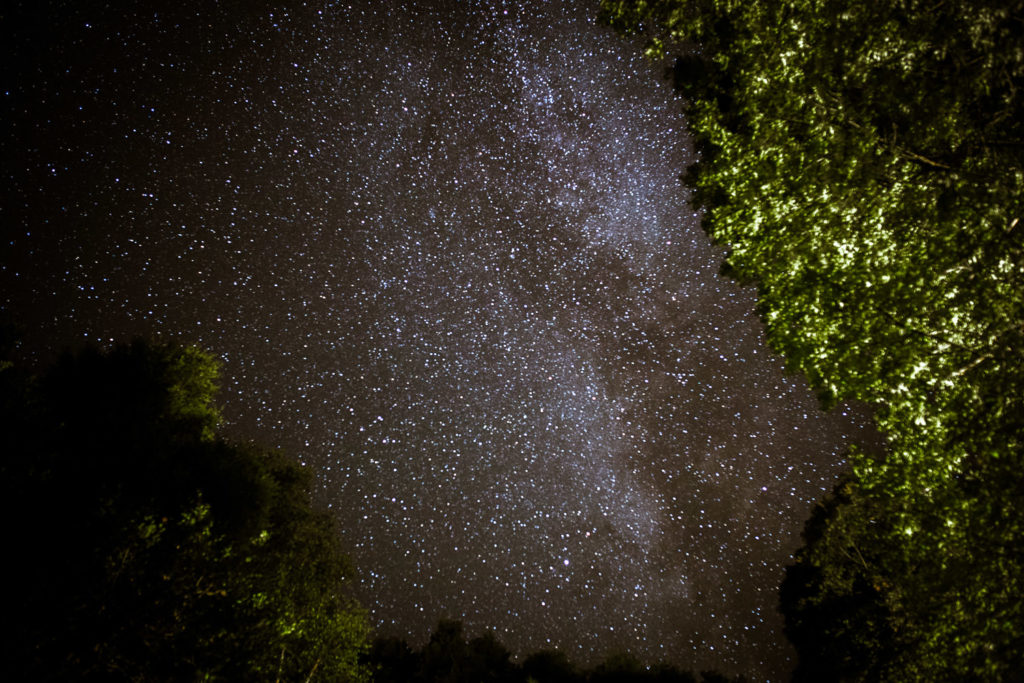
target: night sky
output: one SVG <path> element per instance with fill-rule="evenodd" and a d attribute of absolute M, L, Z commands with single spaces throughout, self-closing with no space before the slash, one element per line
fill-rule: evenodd
<path fill-rule="evenodd" d="M 823 414 L 805 383 L 766 347 L 753 291 L 718 276 L 722 251 L 710 245 L 677 177 L 693 159 L 679 100 L 637 46 L 594 24 L 594 3 L 565 1 L 294 2 L 288 11 L 254 2 L 33 2 L 0 11 L 4 39 L 0 304 L 24 329 L 27 353 L 43 360 L 62 346 L 127 340 L 138 335 L 198 344 L 222 358 L 227 435 L 285 449 L 315 472 L 317 498 L 335 512 L 360 575 L 357 591 L 380 632 L 422 643 L 440 616 L 461 618 L 472 636 L 489 627 L 517 653 L 557 646 L 583 664 L 614 650 L 766 680 L 782 680 L 792 664 L 776 609 L 778 583 L 812 505 L 835 481 L 850 443 L 873 438 L 864 413 L 842 407 Z"/>

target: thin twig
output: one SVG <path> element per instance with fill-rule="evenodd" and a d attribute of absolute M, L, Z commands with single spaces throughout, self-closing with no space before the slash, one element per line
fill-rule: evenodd
<path fill-rule="evenodd" d="M 909 158 L 934 167 L 949 170 L 953 170 L 951 166 L 927 158 L 905 149 L 898 149 L 899 153 L 904 156 Z"/>
<path fill-rule="evenodd" d="M 312 679 L 314 674 L 320 663 L 322 658 L 318 657 L 318 658 L 306 679 L 305 683 L 309 683 Z"/>
<path fill-rule="evenodd" d="M 952 375 L 952 377 L 958 377 L 964 374 L 986 360 L 993 357 L 993 353 L 989 352 L 980 356 L 967 365 L 956 371 Z"/>

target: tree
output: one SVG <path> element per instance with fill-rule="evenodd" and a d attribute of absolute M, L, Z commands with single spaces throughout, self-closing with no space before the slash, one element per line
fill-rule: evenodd
<path fill-rule="evenodd" d="M 393 637 L 378 637 L 373 643 L 365 658 L 367 665 L 373 673 L 373 680 L 377 683 L 408 683 L 419 680 L 417 674 L 421 667 L 421 657 L 419 653 L 413 652 L 406 640 Z"/>
<path fill-rule="evenodd" d="M 807 2 L 739 3 L 728 0 L 604 0 L 601 16 L 620 31 L 652 35 L 648 51 L 657 56 L 674 40 L 686 52 L 670 73 L 686 100 L 688 124 L 701 158 L 684 176 L 705 212 L 704 229 L 729 250 L 724 271 L 759 288 L 759 308 L 771 344 L 818 389 L 825 405 L 848 399 L 871 403 L 890 447 L 884 458 L 853 451 L 850 495 L 831 499 L 837 511 L 794 571 L 825 604 L 842 594 L 838 577 L 854 567 L 844 555 L 855 540 L 866 564 L 850 585 L 851 623 L 820 632 L 834 634 L 836 647 L 877 645 L 878 675 L 883 680 L 1008 679 L 1024 663 L 1024 613 L 1016 596 L 1024 586 L 1024 525 L 1005 503 L 1024 493 L 1024 233 L 1020 225 L 1024 192 L 1024 2 L 991 0 L 966 4 L 896 0 L 855 4 Z M 896 649 L 880 646 L 890 633 L 896 633 Z M 880 603 L 863 602 L 872 591 L 880 592 Z M 869 603 L 882 610 L 869 616 Z"/>
<path fill-rule="evenodd" d="M 365 671 L 358 661 L 369 634 L 364 612 L 347 596 L 345 585 L 351 571 L 329 518 L 310 507 L 305 473 L 281 455 L 229 443 L 216 436 L 216 364 L 209 355 L 192 348 L 136 342 L 105 353 L 92 349 L 66 354 L 38 379 L 3 382 L 3 494 L 7 520 L 16 520 L 7 544 L 16 574 L 7 603 L 10 622 L 18 625 L 10 657 L 2 664 L 10 680 L 365 680 Z"/>
<path fill-rule="evenodd" d="M 884 664 L 895 657 L 903 630 L 896 628 L 895 607 L 886 598 L 886 579 L 875 571 L 876 567 L 893 565 L 899 549 L 887 548 L 876 541 L 891 536 L 886 533 L 875 534 L 876 538 L 867 538 L 871 526 L 885 522 L 877 518 L 861 519 L 867 508 L 859 499 L 855 484 L 847 477 L 837 485 L 830 496 L 816 507 L 803 532 L 804 547 L 797 553 L 795 563 L 787 568 L 780 595 L 787 636 L 797 649 L 799 662 L 792 681 L 881 680 Z"/>
<path fill-rule="evenodd" d="M 470 680 L 482 683 L 489 682 L 504 682 L 511 683 L 522 679 L 520 673 L 511 661 L 511 653 L 497 638 L 492 631 L 486 631 L 482 635 L 470 640 L 468 644 L 464 674 L 465 680 Z"/>
<path fill-rule="evenodd" d="M 522 667 L 527 679 L 539 683 L 582 683 L 585 679 L 583 675 L 564 653 L 556 650 L 543 650 L 531 654 L 524 659 Z"/>
<path fill-rule="evenodd" d="M 463 671 L 467 653 L 467 646 L 463 632 L 463 625 L 461 621 L 442 618 L 422 651 L 422 660 L 420 674 L 422 680 L 455 683 L 464 680 Z"/>
<path fill-rule="evenodd" d="M 374 642 L 366 659 L 377 681 L 480 683 L 487 681 L 502 682 L 523 681 L 524 677 L 521 671 L 511 660 L 511 653 L 497 639 L 493 633 L 487 632 L 467 642 L 464 635 L 462 621 L 441 618 L 426 645 L 420 651 L 412 651 L 406 641 L 391 637 L 380 637 Z"/>
<path fill-rule="evenodd" d="M 612 652 L 590 673 L 589 680 L 595 683 L 609 683 L 616 681 L 623 683 L 638 683 L 649 678 L 647 669 L 639 659 L 627 652 Z"/>

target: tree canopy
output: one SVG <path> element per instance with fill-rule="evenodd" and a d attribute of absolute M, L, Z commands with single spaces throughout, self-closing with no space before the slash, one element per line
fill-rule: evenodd
<path fill-rule="evenodd" d="M 136 342 L 104 353 L 92 348 L 63 355 L 53 367 L 34 379 L 9 362 L 0 372 L 3 499 L 8 527 L 7 564 L 14 572 L 6 602 L 8 623 L 14 626 L 2 670 L 8 680 L 124 680 L 128 681 L 231 680 L 368 680 L 359 658 L 368 645 L 369 631 L 364 611 L 347 596 L 346 583 L 352 572 L 329 518 L 311 507 L 304 471 L 279 454 L 229 443 L 217 436 L 216 365 L 211 356 L 194 348 Z"/>
<path fill-rule="evenodd" d="M 647 54 L 660 56 L 674 43 L 682 53 L 670 73 L 686 100 L 687 122 L 701 158 L 685 175 L 710 237 L 729 248 L 725 272 L 759 287 L 759 306 L 771 345 L 812 382 L 826 406 L 845 399 L 869 402 L 890 445 L 884 457 L 852 452 L 852 475 L 812 522 L 783 597 L 791 634 L 801 653 L 833 651 L 833 676 L 857 679 L 926 680 L 1005 679 L 1024 664 L 1024 615 L 1019 597 L 1024 589 L 1024 525 L 1012 502 L 1024 495 L 1024 225 L 1024 2 L 991 0 L 968 3 L 898 0 L 854 4 L 800 0 L 760 3 L 725 0 L 604 0 L 601 17 L 620 31 L 648 35 Z M 818 618 L 834 620 L 828 629 L 805 627 Z M 843 602 L 855 612 L 825 609 Z"/>

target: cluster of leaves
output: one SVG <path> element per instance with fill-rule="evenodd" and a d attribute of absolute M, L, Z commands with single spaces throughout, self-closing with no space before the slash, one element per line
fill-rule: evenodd
<path fill-rule="evenodd" d="M 880 0 L 863 4 L 799 0 L 760 3 L 731 0 L 604 0 L 601 17 L 622 32 L 652 35 L 646 52 L 658 56 L 675 40 L 688 52 L 671 69 L 675 84 L 687 99 L 687 120 L 701 159 L 685 175 L 712 238 L 730 249 L 724 270 L 759 287 L 759 304 L 771 344 L 820 391 L 824 405 L 849 399 L 871 403 L 891 448 L 883 458 L 852 452 L 853 476 L 819 513 L 798 561 L 810 566 L 790 573 L 790 582 L 810 581 L 786 607 L 791 633 L 804 658 L 820 658 L 843 641 L 846 654 L 821 660 L 850 663 L 843 676 L 905 680 L 1006 679 L 1024 659 L 1024 522 L 1014 505 L 1024 491 L 1024 166 L 1024 2 L 999 0 L 960 3 L 937 0 Z M 829 630 L 806 625 L 851 599 L 866 606 L 858 614 Z"/>
<path fill-rule="evenodd" d="M 65 355 L 43 375 L 32 378 L 10 363 L 0 369 L 2 498 L 8 530 L 5 540 L 10 576 L 4 614 L 12 629 L 2 670 L 6 680 L 124 680 L 128 681 L 231 680 L 368 680 L 359 659 L 371 640 L 365 614 L 345 593 L 351 571 L 329 518 L 311 508 L 304 472 L 282 456 L 232 444 L 216 437 L 216 363 L 197 349 L 136 343 L 104 353 L 94 350 Z"/>
<path fill-rule="evenodd" d="M 530 654 L 519 664 L 512 662 L 510 653 L 490 631 L 466 642 L 462 622 L 442 619 L 424 647 L 415 651 L 402 639 L 383 637 L 376 639 L 365 661 L 375 672 L 375 683 L 479 683 L 489 681 L 495 683 L 742 683 L 743 678 L 731 679 L 710 670 L 697 675 L 663 664 L 647 667 L 630 655 L 621 653 L 609 656 L 606 660 L 592 669 L 580 669 L 559 651 L 548 650 Z"/>

